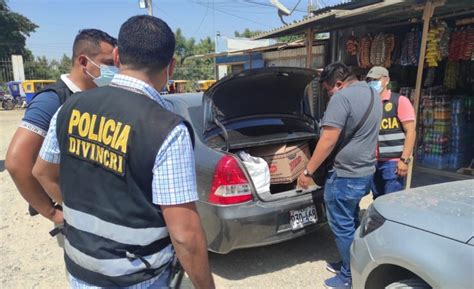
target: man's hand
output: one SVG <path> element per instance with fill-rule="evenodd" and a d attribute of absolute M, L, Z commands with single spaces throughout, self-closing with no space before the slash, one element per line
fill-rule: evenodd
<path fill-rule="evenodd" d="M 64 218 L 63 213 L 59 208 L 55 208 L 54 211 L 54 212 L 50 219 L 53 223 L 57 225 L 60 224 L 64 223 Z"/>
<path fill-rule="evenodd" d="M 408 169 L 408 165 L 403 162 L 404 161 L 399 160 L 397 166 L 396 173 L 401 177 L 405 177 L 407 174 Z"/>
<path fill-rule="evenodd" d="M 177 256 L 181 264 L 191 280 L 196 289 L 207 288 L 211 289 L 215 287 L 208 261 L 207 248 L 207 243 L 205 235 L 201 225 L 200 218 L 198 214 L 194 203 L 187 203 L 178 205 L 161 205 L 162 212 Z"/>
<path fill-rule="evenodd" d="M 301 188 L 306 189 L 307 189 L 309 185 L 312 178 L 308 176 L 305 176 L 302 172 L 298 178 L 297 183 Z"/>
<path fill-rule="evenodd" d="M 306 165 L 306 169 L 311 172 L 315 172 L 325 160 L 331 153 L 336 145 L 338 140 L 341 133 L 341 129 L 329 126 L 323 126 L 322 132 L 312 156 Z M 302 173 L 299 177 L 297 182 L 303 189 L 307 189 L 310 181 L 312 177 L 306 176 Z"/>

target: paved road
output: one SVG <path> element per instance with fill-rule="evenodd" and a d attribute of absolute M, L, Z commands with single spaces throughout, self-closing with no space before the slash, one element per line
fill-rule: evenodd
<path fill-rule="evenodd" d="M 67 288 L 61 249 L 57 246 L 56 241 L 46 233 L 52 228 L 50 222 L 38 216 L 31 219 L 26 213 L 26 204 L 19 194 L 4 168 L 4 159 L 8 144 L 23 114 L 23 110 L 11 111 L 0 111 L 0 256 L 2 256 L 0 274 L 0 288 L 4 289 L 29 288 Z M 330 231 L 326 226 L 315 233 L 283 243 L 265 247 L 237 250 L 226 255 L 210 254 L 211 265 L 218 288 L 323 288 L 322 281 L 332 275 L 324 269 L 326 260 L 335 260 L 337 256 L 335 245 Z M 185 288 L 192 288 L 189 281 L 185 278 L 184 282 Z M 362 202 L 363 209 L 370 202 L 368 198 Z"/>

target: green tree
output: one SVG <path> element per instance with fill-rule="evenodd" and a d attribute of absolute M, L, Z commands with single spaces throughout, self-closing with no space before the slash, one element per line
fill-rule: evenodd
<path fill-rule="evenodd" d="M 58 64 L 58 72 L 61 74 L 65 74 L 69 73 L 72 67 L 72 59 L 65 54 L 64 53 L 61 59 Z"/>
<path fill-rule="evenodd" d="M 248 28 L 247 28 L 242 32 L 235 31 L 233 36 L 238 37 L 251 38 L 263 32 L 259 30 L 257 30 L 253 31 Z"/>
<path fill-rule="evenodd" d="M 51 66 L 49 60 L 44 56 L 40 57 L 36 57 L 38 58 L 30 60 L 24 62 L 25 75 L 25 79 L 53 79 L 56 75 L 52 69 L 51 71 Z"/>
<path fill-rule="evenodd" d="M 202 79 L 214 79 L 214 67 L 212 58 L 192 57 L 192 56 L 208 54 L 214 52 L 214 48 L 215 44 L 210 37 L 197 41 L 193 38 L 186 39 L 179 28 L 175 34 L 176 40 L 176 48 L 175 55 L 177 62 L 174 74 L 174 79 L 179 79 L 188 80 L 192 82 Z M 191 90 L 191 84 L 187 89 Z"/>
<path fill-rule="evenodd" d="M 194 55 L 195 43 L 195 42 L 194 38 L 186 39 L 182 34 L 182 32 L 180 28 L 178 28 L 175 34 L 176 42 L 175 54 L 177 61 L 178 65 L 182 65 L 186 58 L 191 56 Z"/>
<path fill-rule="evenodd" d="M 50 79 L 55 80 L 59 78 L 61 74 L 65 74 L 69 72 L 71 68 L 71 59 L 67 55 L 63 55 L 63 57 L 59 60 L 52 60 L 50 61 L 44 56 L 33 58 L 28 59 L 24 64 L 25 70 L 25 75 L 26 79 Z"/>
<path fill-rule="evenodd" d="M 11 11 L 8 6 L 5 0 L 0 0 L 0 58 L 10 57 L 11 54 L 19 54 L 24 55 L 28 54 L 28 50 L 25 47 L 26 38 L 30 36 L 30 33 L 34 32 L 38 26 L 22 15 Z"/>

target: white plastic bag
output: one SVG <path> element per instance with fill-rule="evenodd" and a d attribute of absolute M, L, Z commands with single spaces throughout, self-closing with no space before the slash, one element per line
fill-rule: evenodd
<path fill-rule="evenodd" d="M 239 151 L 238 155 L 242 161 L 248 172 L 256 189 L 256 191 L 259 195 L 261 194 L 270 193 L 270 174 L 269 167 L 267 163 L 263 158 L 257 157 L 252 156 L 247 153 L 243 151 Z"/>

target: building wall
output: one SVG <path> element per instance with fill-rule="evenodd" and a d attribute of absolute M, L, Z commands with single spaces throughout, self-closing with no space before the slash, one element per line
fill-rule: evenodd
<path fill-rule="evenodd" d="M 306 50 L 305 46 L 300 48 L 282 50 L 267 52 L 263 53 L 263 57 L 266 63 L 266 67 L 279 66 L 297 67 L 306 68 Z M 312 46 L 313 61 L 312 68 L 315 69 L 324 67 L 324 45 Z"/>

